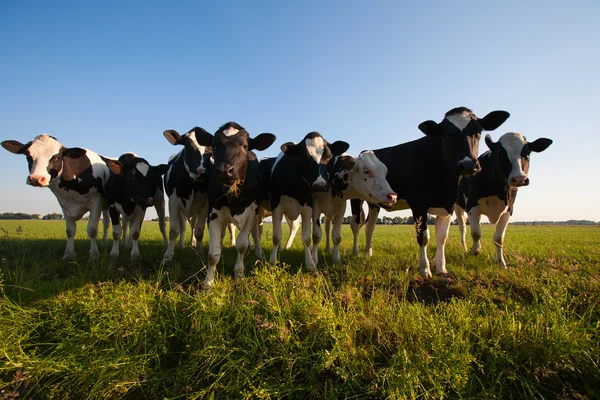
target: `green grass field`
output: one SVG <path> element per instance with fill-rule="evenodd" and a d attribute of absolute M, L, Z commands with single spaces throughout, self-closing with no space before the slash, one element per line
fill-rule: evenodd
<path fill-rule="evenodd" d="M 413 226 L 378 226 L 374 238 L 375 257 L 351 256 L 352 236 L 348 226 L 343 226 L 342 265 L 330 265 L 330 257 L 322 252 L 318 275 L 302 272 L 303 251 L 298 237 L 293 248 L 281 254 L 282 265 L 256 264 L 253 252 L 246 254 L 246 278 L 240 282 L 232 279 L 236 251 L 225 244 L 214 289 L 208 293 L 200 291 L 205 259 L 189 248 L 176 250 L 176 261 L 166 266 L 159 264 L 164 250 L 156 223 L 143 223 L 140 262 L 130 266 L 127 250 L 122 248 L 120 262 L 114 265 L 109 261 L 110 242 L 101 249 L 101 261 L 90 263 L 84 222 L 78 225 L 75 262 L 61 263 L 65 241 L 63 221 L 0 221 L 0 399 L 25 398 L 95 399 L 104 398 L 423 398 L 533 398 L 600 399 L 600 227 L 509 226 L 504 251 L 509 268 L 501 271 L 496 265 L 491 226 L 484 226 L 483 251 L 477 258 L 460 250 L 457 227 L 452 225 L 446 253 L 449 276 L 424 280 L 418 276 L 418 251 Z M 262 249 L 270 251 L 270 225 L 266 225 Z M 436 245 L 428 250 L 432 260 Z"/>

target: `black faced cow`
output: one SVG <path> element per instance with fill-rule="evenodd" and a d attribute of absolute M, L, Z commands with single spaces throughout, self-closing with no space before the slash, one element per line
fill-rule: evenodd
<path fill-rule="evenodd" d="M 334 264 L 341 263 L 339 248 L 341 241 L 341 234 L 342 224 L 346 207 L 347 199 L 359 199 L 390 207 L 396 202 L 397 196 L 390 186 L 386 179 L 388 172 L 387 168 L 372 151 L 364 151 L 357 157 L 346 155 L 336 156 L 328 163 L 328 171 L 329 191 L 315 194 L 315 200 L 318 211 L 323 213 L 326 219 L 326 250 L 330 251 L 329 238 L 330 223 L 333 222 L 333 243 L 332 260 Z"/>
<path fill-rule="evenodd" d="M 205 223 L 208 215 L 209 205 L 207 191 L 209 178 L 212 166 L 211 160 L 212 152 L 212 143 L 206 146 L 199 144 L 197 137 L 207 133 L 203 128 L 195 127 L 184 135 L 180 135 L 175 130 L 168 130 L 163 133 L 166 138 L 172 145 L 180 145 L 184 148 L 169 160 L 168 169 L 164 176 L 165 189 L 169 200 L 169 211 L 170 219 L 169 242 L 162 262 L 170 262 L 173 258 L 176 239 L 180 236 L 180 247 L 184 247 L 184 236 L 187 219 L 192 226 L 192 245 L 196 244 L 201 249 Z"/>
<path fill-rule="evenodd" d="M 87 232 L 91 241 L 90 256 L 93 260 L 100 257 L 96 241 L 98 230 L 98 224 L 101 213 L 106 209 L 106 199 L 104 195 L 104 186 L 109 176 L 109 171 L 104 158 L 92 151 L 81 148 L 66 148 L 54 137 L 44 134 L 25 144 L 12 140 L 8 140 L 1 143 L 5 149 L 15 154 L 24 154 L 28 160 L 29 170 L 27 184 L 38 187 L 49 187 L 56 197 L 62 209 L 66 224 L 67 244 L 62 260 L 71 260 L 75 257 L 74 244 L 74 236 L 76 232 L 76 221 L 82 218 L 85 213 L 90 212 Z M 105 234 L 108 227 L 105 221 Z"/>
<path fill-rule="evenodd" d="M 328 192 L 327 166 L 332 157 L 341 155 L 348 149 L 349 144 L 339 140 L 330 144 L 317 132 L 309 132 L 299 144 L 286 143 L 281 146 L 282 151 L 278 156 L 271 169 L 271 174 L 269 180 L 269 202 L 262 204 L 268 211 L 272 211 L 273 229 L 273 245 L 270 262 L 276 263 L 280 248 L 282 235 L 281 222 L 284 215 L 290 220 L 297 220 L 300 215 L 302 218 L 302 236 L 305 252 L 305 267 L 314 272 L 318 263 L 318 246 L 321 237 L 320 218 L 320 212 L 315 205 L 314 194 Z M 312 238 L 314 243 L 311 247 L 311 223 L 312 225 Z"/>
<path fill-rule="evenodd" d="M 203 286 L 207 289 L 213 285 L 215 277 L 215 268 L 220 258 L 222 237 L 222 231 L 227 223 L 233 223 L 240 231 L 236 240 L 237 260 L 234 269 L 234 274 L 236 279 L 242 278 L 244 274 L 244 254 L 249 244 L 249 235 L 254 226 L 260 200 L 260 178 L 259 163 L 253 150 L 266 150 L 275 140 L 275 135 L 268 133 L 263 133 L 252 139 L 249 134 L 243 127 L 236 123 L 229 122 L 219 128 L 214 136 L 205 131 L 196 135 L 199 144 L 213 147 L 214 165 L 209 181 L 208 194 L 210 206 L 212 210 L 209 220 L 209 232 L 210 238 L 207 273 Z M 256 242 L 259 249 L 260 242 Z"/>
<path fill-rule="evenodd" d="M 113 230 L 113 246 L 110 254 L 113 259 L 117 259 L 119 255 L 119 242 L 121 235 L 120 215 L 123 215 L 123 223 L 130 226 L 132 242 L 131 259 L 136 260 L 139 255 L 139 248 L 138 243 L 141 227 L 147 208 L 154 206 L 157 211 L 160 229 L 166 241 L 165 223 L 164 191 L 162 181 L 162 176 L 166 171 L 168 166 L 164 164 L 157 166 L 152 166 L 144 159 L 139 157 L 133 153 L 125 153 L 117 160 L 107 159 L 106 162 L 111 172 L 105 188 Z"/>
<path fill-rule="evenodd" d="M 387 179 L 399 199 L 393 207 L 383 206 L 387 211 L 408 209 L 412 210 L 420 250 L 419 265 L 421 275 L 429 277 L 431 273 L 426 251 L 429 241 L 429 232 L 427 228 L 427 213 L 436 215 L 436 251 L 435 266 L 439 274 L 446 274 L 444 247 L 458 189 L 459 177 L 477 173 L 480 169 L 477 157 L 480 135 L 483 130 L 493 130 L 500 126 L 510 115 L 504 111 L 494 111 L 482 118 L 477 118 L 468 108 L 460 107 L 447 112 L 442 122 L 426 121 L 420 124 L 419 128 L 426 136 L 420 139 L 391 147 L 374 150 L 374 154 L 388 167 Z M 366 232 L 366 251 L 372 255 L 372 237 L 380 206 L 370 204 Z M 351 223 L 354 236 L 354 254 L 358 253 L 357 238 L 360 227 L 360 200 L 352 200 L 353 217 Z"/>
<path fill-rule="evenodd" d="M 501 136 L 498 142 L 494 143 L 490 136 L 486 134 L 485 141 L 490 150 L 480 156 L 479 160 L 482 170 L 479 174 L 463 179 L 460 183 L 456 205 L 456 213 L 458 220 L 462 247 L 467 250 L 465 239 L 466 227 L 466 220 L 465 209 L 468 215 L 473 243 L 472 250 L 474 254 L 479 254 L 481 247 L 480 243 L 481 233 L 480 220 L 482 215 L 486 215 L 491 223 L 496 225 L 496 231 L 494 235 L 494 243 L 496 247 L 497 259 L 500 267 L 505 268 L 506 264 L 503 255 L 503 248 L 505 232 L 513 211 L 518 188 L 529 185 L 529 164 L 531 152 L 542 152 L 552 144 L 552 140 L 545 138 L 540 138 L 532 142 L 527 142 L 524 136 L 519 133 L 510 132 Z"/>

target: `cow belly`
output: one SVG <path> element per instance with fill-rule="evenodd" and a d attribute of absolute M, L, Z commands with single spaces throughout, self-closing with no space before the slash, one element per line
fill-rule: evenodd
<path fill-rule="evenodd" d="M 478 206 L 480 214 L 486 215 L 490 223 L 495 224 L 497 223 L 501 215 L 507 212 L 508 207 L 503 200 L 500 199 L 496 196 L 489 196 L 478 200 Z"/>
<path fill-rule="evenodd" d="M 282 195 L 278 206 L 286 216 L 293 220 L 295 220 L 299 217 L 301 212 L 303 208 L 298 201 L 292 197 L 286 195 Z"/>
<path fill-rule="evenodd" d="M 319 207 L 319 211 L 323 213 L 327 218 L 332 218 L 339 212 L 343 209 L 344 204 L 346 201 L 339 198 L 333 198 L 327 193 L 321 193 L 316 195 L 316 201 Z"/>
<path fill-rule="evenodd" d="M 179 208 L 187 218 L 198 214 L 201 212 L 203 205 L 209 200 L 205 194 L 192 194 L 189 198 L 183 199 L 180 198 L 174 194 L 169 198 L 169 202 L 175 202 L 179 203 Z"/>
<path fill-rule="evenodd" d="M 85 213 L 91 210 L 95 199 L 97 201 L 100 196 L 95 188 L 93 188 L 87 193 L 83 195 L 73 190 L 58 189 L 53 191 L 57 198 L 61 207 L 67 215 L 69 217 L 78 220 L 82 218 Z"/>
<path fill-rule="evenodd" d="M 221 216 L 225 221 L 225 223 L 233 223 L 239 230 L 243 229 L 249 219 L 255 217 L 257 207 L 256 203 L 253 203 L 245 209 L 241 214 L 232 215 L 231 211 L 229 207 L 223 207 L 219 212 Z"/>

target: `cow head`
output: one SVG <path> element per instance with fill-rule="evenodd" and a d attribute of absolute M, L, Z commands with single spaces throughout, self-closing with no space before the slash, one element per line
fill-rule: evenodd
<path fill-rule="evenodd" d="M 35 137 L 33 141 L 23 144 L 15 140 L 6 140 L 1 143 L 2 147 L 15 154 L 24 154 L 27 158 L 29 174 L 25 182 L 29 185 L 39 187 L 47 187 L 52 179 L 56 177 L 49 174 L 49 166 L 53 157 L 64 149 L 63 145 L 55 138 L 46 134 Z"/>
<path fill-rule="evenodd" d="M 480 137 L 483 130 L 491 131 L 497 128 L 509 117 L 509 113 L 505 111 L 495 111 L 491 112 L 483 118 L 477 118 L 472 111 L 465 107 L 458 107 L 447 112 L 443 121 L 440 124 L 430 120 L 424 122 L 419 125 L 419 129 L 425 134 L 430 137 L 441 137 L 442 157 L 445 162 L 456 166 L 457 173 L 461 175 L 472 175 L 478 172 L 481 168 L 477 159 Z"/>
<path fill-rule="evenodd" d="M 397 200 L 397 195 L 391 187 L 386 178 L 387 174 L 387 167 L 376 156 L 372 151 L 363 151 L 359 156 L 355 158 L 349 155 L 343 155 L 335 158 L 335 160 L 332 164 L 330 175 L 331 188 L 333 196 L 340 195 L 342 191 L 346 191 L 345 197 L 356 198 L 385 206 L 392 206 Z"/>
<path fill-rule="evenodd" d="M 112 174 L 117 176 L 118 187 L 119 191 L 123 198 L 144 208 L 153 206 L 154 202 L 154 198 L 161 176 L 168 170 L 168 165 L 162 164 L 156 166 L 152 166 L 144 159 L 139 157 L 133 153 L 125 153 L 116 160 L 109 159 L 106 162 Z"/>
<path fill-rule="evenodd" d="M 541 152 L 547 149 L 552 143 L 552 139 L 541 138 L 529 143 L 521 133 L 510 132 L 501 136 L 498 142 L 494 142 L 489 135 L 485 136 L 486 145 L 490 148 L 496 169 L 505 180 L 509 186 L 518 187 L 530 185 L 528 176 L 530 157 L 531 152 Z"/>
<path fill-rule="evenodd" d="M 203 128 L 195 127 L 182 136 L 176 130 L 167 130 L 163 133 L 166 139 L 173 145 L 180 145 L 184 146 L 183 150 L 180 152 L 179 157 L 183 157 L 184 166 L 191 179 L 199 181 L 207 179 L 210 174 L 212 150 L 211 145 L 206 146 L 199 144 L 197 137 L 207 133 Z"/>
<path fill-rule="evenodd" d="M 228 122 L 219 128 L 214 136 L 205 131 L 198 137 L 198 141 L 201 145 L 208 146 L 212 145 L 214 150 L 214 166 L 213 177 L 220 183 L 226 186 L 230 186 L 240 182 L 244 182 L 246 178 L 246 173 L 249 160 L 257 160 L 252 150 L 266 150 L 276 139 L 275 135 L 268 133 L 264 133 L 260 134 L 254 138 L 251 138 L 248 132 L 241 126 L 234 122 Z"/>
<path fill-rule="evenodd" d="M 303 161 L 300 163 L 302 177 L 312 192 L 326 192 L 329 188 L 327 170 L 327 166 L 332 157 L 342 155 L 349 147 L 349 143 L 342 141 L 337 141 L 330 144 L 317 132 L 309 132 L 300 143 L 296 144 L 292 142 L 285 143 L 281 147 L 282 152 L 291 157 L 302 157 Z"/>

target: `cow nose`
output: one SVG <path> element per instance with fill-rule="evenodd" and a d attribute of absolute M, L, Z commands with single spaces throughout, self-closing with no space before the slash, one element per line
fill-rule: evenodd
<path fill-rule="evenodd" d="M 154 203 L 153 200 L 154 199 L 150 197 L 150 198 L 145 199 L 144 204 L 145 202 L 145 206 L 150 207 L 152 207 Z"/>
<path fill-rule="evenodd" d="M 395 193 L 388 193 L 386 197 L 387 197 L 389 203 L 393 204 L 396 203 L 397 199 L 397 194 Z"/>
<path fill-rule="evenodd" d="M 529 184 L 529 180 L 527 176 L 521 175 L 519 176 L 515 176 L 510 179 L 510 185 L 515 187 L 526 186 Z"/>
<path fill-rule="evenodd" d="M 196 171 L 198 175 L 204 174 L 206 172 L 206 168 L 205 168 L 201 166 L 199 167 L 198 167 Z"/>
<path fill-rule="evenodd" d="M 228 168 L 226 172 L 228 177 L 233 177 L 235 172 L 234 167 L 229 167 L 231 168 Z"/>
<path fill-rule="evenodd" d="M 476 160 L 470 159 L 464 158 L 466 159 L 461 160 L 458 164 L 459 173 L 462 175 L 471 175 L 475 174 L 480 171 L 481 168 L 478 161 Z"/>
<path fill-rule="evenodd" d="M 43 176 L 30 175 L 28 178 L 28 184 L 39 187 L 46 186 L 47 186 L 47 178 Z"/>

